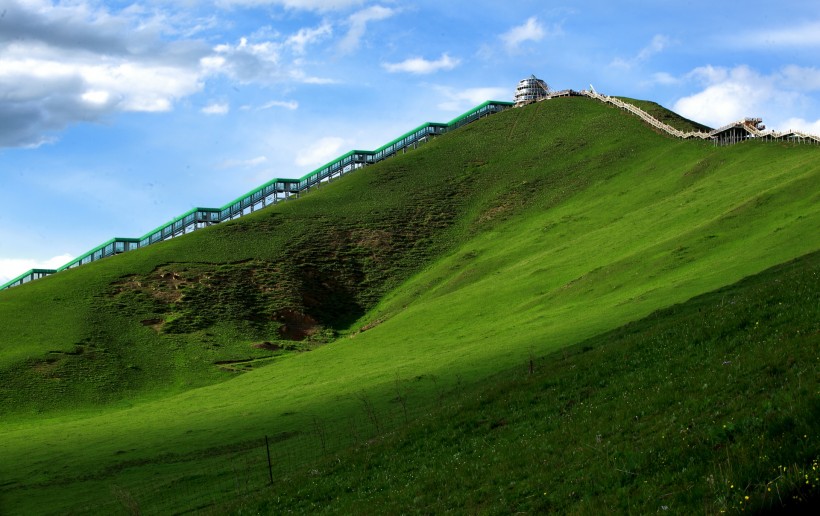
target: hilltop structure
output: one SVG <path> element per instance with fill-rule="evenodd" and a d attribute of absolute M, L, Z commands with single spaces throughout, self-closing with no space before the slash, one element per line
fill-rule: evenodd
<path fill-rule="evenodd" d="M 546 82 L 538 78 L 534 74 L 529 77 L 518 82 L 514 99 L 515 97 L 515 107 L 520 107 L 524 105 L 542 100 L 549 96 L 550 90 Z"/>

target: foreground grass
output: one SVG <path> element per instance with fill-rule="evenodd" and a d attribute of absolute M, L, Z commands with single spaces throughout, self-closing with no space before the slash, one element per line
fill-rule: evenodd
<path fill-rule="evenodd" d="M 580 343 L 449 393 L 444 407 L 395 432 L 276 479 L 275 484 L 233 510 L 240 513 L 445 513 L 593 513 L 644 514 L 668 511 L 681 514 L 820 508 L 820 254 L 813 254 Z"/>
<path fill-rule="evenodd" d="M 356 173 L 293 202 L 230 223 L 0 293 L 3 420 L 0 424 L 0 499 L 5 513 L 109 512 L 127 492 L 153 493 L 156 513 L 198 508 L 204 493 L 234 493 L 236 461 L 268 434 L 286 447 L 321 417 L 325 435 L 349 436 L 349 418 L 362 415 L 363 398 L 377 411 L 395 405 L 396 385 L 413 385 L 413 402 L 424 408 L 457 385 L 474 383 L 508 367 L 582 341 L 820 248 L 819 148 L 764 144 L 716 148 L 696 142 L 678 142 L 653 133 L 627 114 L 585 99 L 561 99 L 498 115 L 431 143 L 422 149 Z M 302 311 L 344 337 L 307 353 L 282 354 L 244 375 L 217 369 L 214 361 L 255 358 L 254 342 L 277 338 L 278 322 L 269 317 L 282 310 Z M 314 291 L 337 293 L 346 303 L 342 322 L 326 316 L 333 311 L 310 301 Z M 295 463 L 313 456 L 314 449 L 292 446 Z M 49 351 L 78 353 L 48 363 Z M 141 321 L 157 319 L 164 325 L 158 332 Z M 325 271 L 333 281 L 321 284 Z"/>

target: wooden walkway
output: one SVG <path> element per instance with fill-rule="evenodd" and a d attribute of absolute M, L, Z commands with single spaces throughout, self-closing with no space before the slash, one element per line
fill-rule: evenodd
<path fill-rule="evenodd" d="M 820 146 L 820 136 L 795 130 L 783 131 L 765 131 L 759 118 L 744 118 L 708 132 L 700 131 L 682 131 L 659 120 L 641 108 L 617 98 L 601 94 L 591 87 L 590 89 L 578 91 L 569 89 L 552 92 L 546 97 L 538 100 L 539 102 L 561 97 L 574 96 L 582 96 L 594 99 L 604 103 L 610 104 L 629 112 L 638 117 L 651 126 L 673 137 L 684 139 L 712 140 L 716 145 L 728 145 L 751 139 L 758 139 L 762 141 L 788 141 L 796 143 L 816 144 Z"/>

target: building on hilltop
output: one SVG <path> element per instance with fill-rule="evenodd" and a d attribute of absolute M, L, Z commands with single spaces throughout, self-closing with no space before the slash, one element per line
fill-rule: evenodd
<path fill-rule="evenodd" d="M 518 84 L 515 95 L 515 106 L 518 107 L 546 98 L 550 92 L 549 87 L 546 82 L 532 75 L 529 78 L 521 80 Z"/>

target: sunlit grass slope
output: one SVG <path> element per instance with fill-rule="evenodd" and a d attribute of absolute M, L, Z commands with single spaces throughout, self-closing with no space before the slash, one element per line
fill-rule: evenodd
<path fill-rule="evenodd" d="M 418 388 L 421 397 L 456 381 L 474 381 L 535 355 L 570 345 L 820 248 L 820 149 L 768 143 L 715 148 L 706 143 L 677 141 L 657 134 L 627 114 L 587 99 L 567 97 L 496 115 L 413 151 L 325 186 L 299 199 L 230 223 L 0 293 L 0 361 L 3 419 L 0 425 L 0 495 L 9 507 L 26 507 L 29 500 L 57 511 L 102 502 L 116 477 L 151 479 L 159 487 L 184 484 L 185 470 L 206 459 L 210 452 L 269 435 L 302 431 L 314 414 L 339 418 L 359 409 L 362 393 L 385 404 L 397 379 L 437 378 Z M 294 328 L 313 335 L 295 344 L 311 352 L 283 354 L 251 346 L 262 341 L 284 347 L 292 342 Z M 269 364 L 245 374 L 224 371 L 213 363 L 257 359 Z M 344 337 L 320 348 L 310 343 L 327 341 L 340 332 Z"/>
<path fill-rule="evenodd" d="M 820 253 L 814 253 L 595 337 L 488 377 L 475 384 L 459 386 L 430 414 L 383 437 L 289 472 L 274 487 L 263 489 L 249 500 L 226 505 L 247 513 L 436 514 L 450 512 L 497 514 L 593 513 L 622 514 L 710 514 L 765 511 L 810 514 L 820 508 L 820 390 Z"/>

